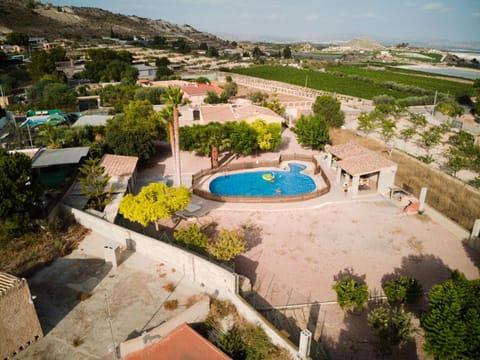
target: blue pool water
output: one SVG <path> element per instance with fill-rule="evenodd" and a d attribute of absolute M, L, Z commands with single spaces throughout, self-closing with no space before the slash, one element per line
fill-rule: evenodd
<path fill-rule="evenodd" d="M 220 176 L 214 179 L 210 184 L 210 191 L 214 194 L 228 196 L 250 196 L 267 197 L 276 196 L 297 195 L 314 191 L 316 186 L 312 178 L 306 175 L 299 173 L 304 170 L 306 166 L 294 163 L 289 164 L 290 171 L 263 171 L 249 172 Z M 270 179 L 273 174 L 273 180 Z"/>

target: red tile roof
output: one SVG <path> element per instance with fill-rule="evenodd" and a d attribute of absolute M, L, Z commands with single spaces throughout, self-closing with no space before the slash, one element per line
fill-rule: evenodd
<path fill-rule="evenodd" d="M 217 86 L 208 84 L 194 83 L 195 84 L 191 84 L 184 86 L 182 86 L 181 89 L 186 95 L 191 96 L 196 96 L 207 95 L 207 91 L 212 91 L 220 95 L 223 91 L 223 89 Z"/>
<path fill-rule="evenodd" d="M 138 159 L 137 157 L 106 154 L 103 157 L 99 165 L 105 167 L 105 173 L 111 176 L 131 176 L 135 171 L 137 165 Z"/>
<path fill-rule="evenodd" d="M 226 355 L 186 324 L 182 324 L 157 342 L 141 350 L 130 353 L 123 357 L 123 360 L 156 360 L 160 359 L 171 360 L 232 360 Z"/>

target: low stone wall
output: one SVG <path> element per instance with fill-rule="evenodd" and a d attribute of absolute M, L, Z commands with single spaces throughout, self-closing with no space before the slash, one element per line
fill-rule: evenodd
<path fill-rule="evenodd" d="M 237 292 L 237 274 L 231 272 L 199 256 L 166 243 L 149 237 L 136 232 L 108 222 L 102 219 L 83 211 L 66 206 L 63 206 L 75 216 L 76 221 L 85 227 L 91 229 L 114 242 L 137 252 L 150 259 L 171 265 L 184 274 L 187 279 L 204 285 L 207 291 L 212 292 Z"/>
<path fill-rule="evenodd" d="M 228 299 L 235 305 L 239 314 L 252 323 L 259 324 L 270 338 L 274 344 L 288 350 L 294 359 L 301 359 L 297 348 L 254 309 L 251 305 L 238 295 L 238 275 L 227 270 L 194 254 L 187 251 L 111 223 L 86 212 L 64 205 L 64 209 L 72 213 L 78 223 L 117 243 L 137 252 L 155 261 L 162 262 L 174 266 L 178 271 L 182 271 L 189 280 L 205 285 L 205 290 L 223 299 Z"/>

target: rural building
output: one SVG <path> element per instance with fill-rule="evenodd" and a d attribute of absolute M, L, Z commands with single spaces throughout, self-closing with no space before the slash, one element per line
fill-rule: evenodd
<path fill-rule="evenodd" d="M 184 99 L 190 100 L 192 104 L 196 105 L 205 103 L 203 102 L 207 97 L 209 91 L 215 93 L 219 96 L 223 91 L 223 89 L 217 86 L 208 84 L 196 83 L 190 83 L 190 84 L 180 87 L 184 94 Z"/>
<path fill-rule="evenodd" d="M 395 177 L 397 169 L 397 164 L 370 150 L 353 142 L 331 146 L 326 146 L 325 150 L 327 154 L 326 158 L 327 166 L 336 171 L 336 182 L 346 187 L 351 194 L 356 195 L 361 191 L 375 191 L 382 194 L 387 194 L 394 185 Z"/>
<path fill-rule="evenodd" d="M 105 154 L 101 160 L 99 165 L 104 167 L 104 174 L 111 176 L 106 188 L 110 189 L 113 185 L 114 189 L 110 203 L 106 206 L 103 212 L 106 220 L 113 223 L 114 222 L 118 212 L 119 205 L 126 192 L 133 192 L 137 171 L 138 157 Z"/>
<path fill-rule="evenodd" d="M 181 360 L 185 359 L 198 360 L 227 360 L 231 359 L 220 350 L 190 327 L 188 324 L 184 323 L 176 328 L 158 341 L 145 348 L 128 354 L 121 358 L 124 360 L 154 360 L 158 359 Z"/>
<path fill-rule="evenodd" d="M 6 273 L 0 272 L 0 359 L 10 359 L 28 346 L 36 341 L 43 336 L 43 334 L 27 282 L 25 279 L 16 277 Z"/>
<path fill-rule="evenodd" d="M 132 66 L 138 70 L 138 79 L 153 80 L 155 79 L 156 75 L 157 68 L 152 66 L 150 66 L 143 64 L 137 64 Z"/>
<path fill-rule="evenodd" d="M 106 126 L 108 120 L 112 119 L 114 115 L 84 115 L 79 117 L 77 121 L 71 126 L 73 127 L 90 126 Z"/>
<path fill-rule="evenodd" d="M 268 108 L 249 104 L 245 105 L 229 104 L 218 104 L 212 105 L 202 104 L 204 105 L 191 106 L 187 106 L 180 109 L 181 116 L 180 121 L 181 126 L 197 124 L 203 125 L 213 122 L 217 122 L 221 123 L 237 121 L 238 122 L 243 120 L 249 123 L 251 123 L 258 119 L 262 119 L 267 123 L 278 123 L 280 124 L 286 120 Z"/>

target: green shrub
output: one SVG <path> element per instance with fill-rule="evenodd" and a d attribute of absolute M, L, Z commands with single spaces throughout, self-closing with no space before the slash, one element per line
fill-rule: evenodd
<path fill-rule="evenodd" d="M 227 334 L 221 334 L 217 340 L 216 346 L 220 349 L 234 360 L 241 360 L 245 359 L 246 354 L 245 345 L 242 339 L 240 331 L 237 327 L 233 327 Z"/>
<path fill-rule="evenodd" d="M 423 292 L 422 286 L 414 277 L 401 276 L 397 278 L 389 281 L 384 285 L 383 289 L 387 298 L 389 302 L 394 303 L 394 302 L 401 303 L 413 303 L 422 296 Z"/>
<path fill-rule="evenodd" d="M 212 255 L 219 260 L 227 261 L 231 260 L 240 254 L 245 250 L 246 246 L 246 242 L 244 238 L 244 232 L 240 230 L 230 230 L 222 229 L 219 234 L 218 238 L 211 242 L 207 246 L 207 251 Z"/>
<path fill-rule="evenodd" d="M 363 285 L 354 279 L 349 276 L 344 276 L 342 280 L 337 282 L 332 288 L 336 291 L 337 297 L 337 301 L 341 308 L 348 311 L 352 310 L 356 312 L 361 312 L 368 300 L 368 289 L 367 285 Z"/>
<path fill-rule="evenodd" d="M 398 307 L 390 308 L 385 306 L 381 306 L 371 311 L 368 315 L 368 323 L 380 341 L 380 350 L 384 353 L 390 353 L 392 346 L 401 346 L 412 340 L 412 335 L 413 329 L 411 323 L 411 314 L 404 311 L 403 307 Z"/>
<path fill-rule="evenodd" d="M 208 241 L 208 237 L 204 234 L 201 231 L 197 224 L 192 224 L 190 227 L 181 229 L 175 231 L 174 236 L 175 240 L 184 243 L 188 248 L 201 249 L 205 249 L 207 245 Z"/>

